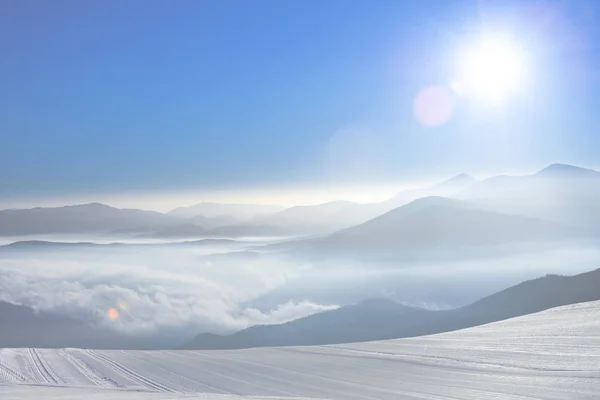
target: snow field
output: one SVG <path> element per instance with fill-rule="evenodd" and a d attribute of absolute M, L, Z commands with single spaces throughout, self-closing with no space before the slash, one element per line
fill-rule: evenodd
<path fill-rule="evenodd" d="M 438 399 L 446 400 L 529 399 L 557 400 L 562 399 L 600 399 L 600 302 L 591 302 L 556 308 L 531 315 L 459 331 L 423 337 L 341 345 L 273 348 L 219 351 L 109 351 L 70 349 L 0 349 L 0 396 L 3 400 L 42 399 L 98 398 L 132 400 L 143 399 L 227 399 L 242 396 L 269 396 L 273 398 L 364 399 Z"/>

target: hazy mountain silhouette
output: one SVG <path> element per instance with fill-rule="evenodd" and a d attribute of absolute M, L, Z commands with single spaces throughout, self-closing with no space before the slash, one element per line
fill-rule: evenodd
<path fill-rule="evenodd" d="M 450 197 L 478 182 L 469 175 L 463 173 L 433 185 L 422 188 L 412 189 L 401 191 L 391 198 L 382 202 L 363 204 L 357 204 L 344 208 L 333 215 L 329 218 L 338 222 L 338 226 L 349 227 L 360 224 L 365 222 L 418 199 L 428 197 Z"/>
<path fill-rule="evenodd" d="M 49 348 L 72 347 L 106 349 L 116 349 L 120 348 L 143 349 L 154 348 L 158 345 L 154 339 L 145 338 L 122 335 L 107 329 L 95 328 L 82 321 L 45 312 L 37 312 L 28 307 L 0 301 L 0 319 L 1 323 L 0 336 L 0 347 L 30 347 Z"/>
<path fill-rule="evenodd" d="M 235 245 L 240 242 L 232 239 L 224 239 L 208 238 L 206 239 L 161 243 L 124 243 L 120 242 L 106 243 L 80 242 L 60 242 L 37 240 L 19 241 L 4 245 L 0 245 L 0 251 L 23 251 L 50 250 L 54 249 L 58 250 L 88 248 L 114 248 L 133 247 L 148 248 L 182 246 L 193 246 L 197 247 L 202 246 L 212 246 Z"/>
<path fill-rule="evenodd" d="M 466 189 L 458 194 L 457 198 L 471 201 L 486 209 L 518 215 L 536 217 L 585 228 L 594 233 L 600 233 L 600 172 L 592 170 L 564 164 L 553 164 L 534 174 L 522 176 L 496 176 L 480 182 Z"/>
<path fill-rule="evenodd" d="M 185 223 L 173 226 L 169 226 L 154 233 L 139 235 L 142 237 L 165 238 L 195 238 L 204 237 L 208 238 L 213 237 L 235 238 L 244 237 L 282 237 L 291 235 L 292 232 L 284 228 L 275 226 L 249 223 L 245 224 L 226 226 L 220 226 L 209 229 L 203 227 L 192 223 Z"/>
<path fill-rule="evenodd" d="M 465 328 L 540 311 L 553 307 L 581 302 L 600 300 L 600 269 L 594 271 L 573 276 L 550 275 L 522 283 L 455 310 L 431 311 L 405 306 L 386 299 L 372 299 L 278 325 L 254 326 L 227 336 L 201 334 L 182 347 L 192 349 L 222 349 L 267 346 L 326 344 L 376 340 L 424 335 Z M 165 348 L 171 341 L 123 335 L 107 329 L 95 328 L 82 321 L 45 312 L 35 312 L 29 307 L 0 302 L 0 320 L 2 324 L 0 331 L 0 347 L 65 347 L 134 349 Z"/>
<path fill-rule="evenodd" d="M 429 197 L 450 197 L 470 186 L 474 185 L 477 181 L 469 175 L 463 173 L 431 186 L 425 188 L 408 190 L 400 192 L 390 199 L 383 202 L 382 203 L 388 206 L 392 209 L 409 203 L 420 198 Z"/>
<path fill-rule="evenodd" d="M 210 229 L 223 226 L 231 226 L 236 224 L 240 221 L 236 218 L 232 216 L 225 215 L 212 217 L 207 217 L 200 215 L 187 219 L 187 222 L 200 226 L 206 229 Z"/>
<path fill-rule="evenodd" d="M 588 179 L 586 178 L 600 179 L 600 172 L 594 170 L 571 165 L 567 164 L 556 163 L 548 166 L 535 174 L 537 176 L 545 176 L 553 178 L 561 177 L 559 178 L 578 179 Z"/>
<path fill-rule="evenodd" d="M 201 334 L 182 347 L 186 349 L 226 349 L 273 346 L 310 345 L 330 344 L 368 341 L 417 336 L 456 330 L 537 312 L 558 306 L 590 301 L 600 300 L 600 269 L 594 271 L 573 276 L 550 275 L 522 283 L 475 302 L 470 305 L 454 310 L 432 311 L 404 306 L 389 300 L 371 300 L 302 318 L 283 324 L 254 326 L 227 336 L 208 334 Z"/>
<path fill-rule="evenodd" d="M 276 213 L 284 209 L 284 207 L 273 205 L 247 204 L 231 203 L 224 203 L 205 202 L 187 207 L 179 207 L 169 212 L 168 215 L 184 218 L 190 218 L 199 216 L 208 218 L 225 217 L 232 218 L 238 221 L 247 220 L 261 216 Z"/>
<path fill-rule="evenodd" d="M 292 235 L 294 232 L 284 227 L 282 227 L 264 224 L 246 224 L 244 225 L 238 225 L 217 227 L 210 230 L 210 235 L 218 237 L 228 237 L 232 238 L 243 237 L 283 237 Z"/>
<path fill-rule="evenodd" d="M 25 241 L 19 241 L 4 245 L 0 245 L 0 251 L 25 251 L 47 250 L 54 249 L 77 248 L 86 247 L 111 246 L 107 244 L 98 244 L 90 242 L 58 242 L 38 240 L 29 240 Z"/>
<path fill-rule="evenodd" d="M 361 204 L 345 201 L 335 201 L 314 205 L 298 206 L 292 207 L 271 215 L 257 218 L 260 223 L 284 228 L 298 234 L 324 234 L 329 233 L 365 222 L 398 207 L 420 198 L 428 196 L 451 196 L 477 181 L 466 174 L 461 174 L 447 180 L 428 187 L 408 190 L 400 192 L 393 197 L 383 202 Z"/>
<path fill-rule="evenodd" d="M 393 334 L 401 320 L 408 320 L 412 323 L 425 320 L 433 312 L 417 308 L 408 307 L 387 299 L 370 299 L 359 303 L 316 314 L 279 325 L 260 325 L 254 326 L 228 336 L 222 336 L 211 334 L 203 334 L 199 335 L 183 347 L 187 349 L 225 349 L 270 346 L 303 345 L 315 345 L 329 343 L 338 343 L 370 340 L 370 338 L 385 337 Z"/>
<path fill-rule="evenodd" d="M 539 242 L 567 239 L 583 235 L 577 229 L 536 218 L 510 215 L 476 209 L 463 202 L 441 197 L 427 197 L 416 200 L 357 226 L 351 227 L 321 238 L 293 242 L 282 245 L 298 251 L 313 251 L 333 253 L 358 253 L 373 252 L 382 253 L 397 252 L 409 249 L 413 250 L 421 248 L 442 248 L 459 249 L 466 246 L 494 246 L 514 243 Z"/>
<path fill-rule="evenodd" d="M 167 227 L 153 233 L 149 234 L 143 234 L 139 236 L 141 237 L 168 238 L 183 238 L 206 237 L 210 236 L 209 230 L 198 225 L 191 223 L 187 222 L 180 224 L 176 225 Z"/>
<path fill-rule="evenodd" d="M 296 206 L 286 209 L 277 213 L 257 219 L 262 224 L 280 227 L 291 232 L 302 233 L 315 233 L 339 229 L 346 226 L 346 222 L 336 217 L 336 214 L 345 209 L 357 205 L 356 203 L 345 201 L 334 201 L 315 205 Z"/>
<path fill-rule="evenodd" d="M 97 203 L 60 207 L 0 211 L 0 235 L 21 235 L 67 233 L 147 233 L 156 232 L 157 237 L 201 237 L 210 235 L 230 237 L 245 236 L 288 236 L 294 234 L 301 234 L 330 232 L 362 222 L 390 210 L 395 205 L 428 193 L 443 195 L 450 194 L 472 183 L 473 179 L 463 174 L 428 188 L 403 192 L 386 202 L 362 205 L 344 201 L 338 201 L 312 206 L 301 206 L 285 209 L 279 206 L 254 204 L 202 203 L 189 207 L 180 207 L 167 214 L 157 212 L 132 209 L 120 209 Z"/>
<path fill-rule="evenodd" d="M 158 212 L 133 209 L 120 209 L 97 203 L 51 208 L 39 208 L 16 210 L 0 210 L 0 235 L 20 235 L 65 233 L 108 232 L 121 230 L 132 231 L 150 231 L 159 229 L 179 222 L 179 219 Z"/>
<path fill-rule="evenodd" d="M 540 278 L 529 280 L 477 301 L 467 306 L 458 309 L 441 312 L 441 317 L 424 324 L 420 324 L 408 329 L 402 330 L 399 337 L 405 337 L 438 333 L 465 328 L 497 321 L 532 313 L 559 306 L 597 300 L 600 300 L 600 268 L 593 271 L 572 276 L 564 276 L 552 274 Z"/>

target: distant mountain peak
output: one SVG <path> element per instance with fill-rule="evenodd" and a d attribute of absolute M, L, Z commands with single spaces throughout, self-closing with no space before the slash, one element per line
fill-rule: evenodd
<path fill-rule="evenodd" d="M 437 184 L 436 186 L 455 185 L 460 184 L 464 185 L 465 184 L 475 183 L 476 179 L 465 173 L 461 173 L 450 178 Z"/>
<path fill-rule="evenodd" d="M 580 167 L 572 165 L 559 163 L 555 163 L 550 165 L 536 173 L 536 175 L 541 176 L 564 176 L 583 177 L 596 176 L 600 177 L 600 172 L 590 169 Z"/>
<path fill-rule="evenodd" d="M 357 204 L 353 202 L 346 200 L 333 200 L 322 204 L 333 205 L 346 205 Z"/>
<path fill-rule="evenodd" d="M 407 204 L 406 207 L 416 207 L 433 206 L 431 205 L 440 206 L 455 206 L 461 203 L 453 199 L 447 197 L 441 196 L 428 196 L 419 198 Z"/>
<path fill-rule="evenodd" d="M 471 176 L 465 173 L 461 173 L 449 179 L 450 180 L 458 180 L 463 181 L 467 180 L 470 181 L 474 181 L 475 179 Z"/>
<path fill-rule="evenodd" d="M 338 208 L 353 205 L 357 203 L 345 200 L 335 200 L 327 202 L 318 204 L 304 205 L 300 205 L 294 206 L 284 210 L 280 211 L 280 213 L 285 213 L 290 211 L 288 210 L 309 209 L 319 209 Z"/>
<path fill-rule="evenodd" d="M 204 202 L 186 207 L 179 207 L 167 213 L 179 217 L 189 218 L 198 216 L 211 217 L 217 217 L 228 216 L 240 219 L 249 219 L 261 215 L 273 214 L 284 209 L 282 206 L 266 204 L 225 203 Z"/>
<path fill-rule="evenodd" d="M 38 211 L 55 210 L 91 210 L 89 211 L 98 210 L 117 210 L 117 208 L 102 203 L 94 202 L 89 203 L 79 204 L 73 204 L 58 206 L 43 207 L 39 206 L 28 209 L 15 209 L 11 211 L 23 211 L 34 210 Z"/>
<path fill-rule="evenodd" d="M 68 206 L 67 207 L 81 208 L 96 209 L 114 209 L 116 208 L 102 203 L 96 202 L 91 202 L 93 203 L 80 204 L 76 205 Z"/>

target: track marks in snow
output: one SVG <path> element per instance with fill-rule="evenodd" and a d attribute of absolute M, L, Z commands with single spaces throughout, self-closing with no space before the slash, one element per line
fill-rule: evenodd
<path fill-rule="evenodd" d="M 90 385 L 108 388 L 122 388 L 123 386 L 112 379 L 106 376 L 92 366 L 83 358 L 78 355 L 82 350 L 74 350 L 61 349 L 58 353 L 80 373 Z"/>
<path fill-rule="evenodd" d="M 3 390 L 2 381 L 43 385 L 45 391 L 48 386 L 69 386 L 76 393 L 84 386 L 133 389 L 125 391 L 104 390 L 108 395 L 117 392 L 120 400 L 134 400 L 136 391 L 156 400 L 183 396 L 172 392 L 194 392 L 200 398 L 218 398 L 222 395 L 267 396 L 278 398 L 293 396 L 347 400 L 403 399 L 420 400 L 544 399 L 561 400 L 597 398 L 600 391 L 600 301 L 588 304 L 567 307 L 467 330 L 419 338 L 328 346 L 316 346 L 218 351 L 124 351 L 0 349 L 0 396 Z"/>
<path fill-rule="evenodd" d="M 176 391 L 167 386 L 159 383 L 136 372 L 120 363 L 109 358 L 93 350 L 87 350 L 87 354 L 96 359 L 104 363 L 108 366 L 116 370 L 145 387 L 161 392 L 176 392 Z"/>
<path fill-rule="evenodd" d="M 182 371 L 177 368 L 178 364 L 177 362 L 169 362 L 170 369 L 164 367 L 165 363 L 162 355 L 169 353 L 169 352 L 151 352 L 144 352 L 142 357 L 135 352 L 122 352 L 130 357 L 152 365 L 153 367 L 165 372 L 172 377 L 175 377 L 175 381 L 177 384 L 177 388 L 184 392 L 195 392 L 199 391 L 203 392 L 221 394 L 235 394 L 228 390 L 221 389 L 217 386 L 206 383 L 204 380 L 199 380 L 195 378 L 184 375 L 185 372 L 193 371 L 193 375 L 200 375 L 198 369 L 191 369 L 188 367 L 184 368 L 188 371 Z"/>
<path fill-rule="evenodd" d="M 59 380 L 55 376 L 52 371 L 50 367 L 45 363 L 38 350 L 31 348 L 29 350 L 30 358 L 32 361 L 32 363 L 44 382 L 52 384 L 58 384 Z M 63 381 L 59 383 L 64 383 Z"/>
<path fill-rule="evenodd" d="M 289 381 L 283 381 L 274 374 L 269 376 L 260 373 L 257 368 L 251 369 L 245 368 L 241 370 L 237 368 L 236 363 L 224 363 L 214 359 L 206 353 L 193 351 L 194 352 L 175 352 L 167 351 L 166 354 L 177 358 L 186 365 L 193 369 L 202 368 L 205 372 L 218 378 L 220 382 L 228 382 L 229 387 L 239 388 L 235 391 L 219 389 L 222 391 L 230 394 L 241 393 L 268 393 L 269 396 L 276 396 L 296 397 L 300 395 L 293 393 L 287 390 L 294 383 Z M 272 385 L 274 380 L 279 382 L 279 386 Z"/>
<path fill-rule="evenodd" d="M 4 349 L 0 349 L 0 381 L 19 382 L 26 382 L 29 380 L 25 376 L 15 369 L 8 363 L 8 359 L 7 355 L 10 350 Z"/>
<path fill-rule="evenodd" d="M 168 352 L 171 354 L 192 359 L 194 358 L 198 361 L 208 361 L 211 357 L 215 361 L 219 361 L 219 364 L 228 366 L 235 369 L 235 373 L 239 375 L 240 372 L 247 374 L 248 377 L 255 381 L 264 382 L 273 382 L 284 388 L 289 388 L 296 387 L 297 392 L 293 393 L 286 391 L 282 393 L 291 396 L 299 396 L 298 392 L 311 396 L 341 397 L 347 399 L 355 398 L 357 392 L 352 390 L 352 386 L 364 388 L 364 385 L 355 384 L 347 380 L 344 382 L 349 384 L 351 390 L 335 388 L 331 383 L 339 383 L 344 380 L 328 377 L 318 373 L 318 369 L 313 368 L 313 372 L 301 371 L 290 368 L 290 366 L 282 363 L 274 366 L 269 364 L 269 358 L 267 357 L 260 362 L 245 358 L 239 358 L 231 357 L 232 352 L 202 352 L 196 351 L 190 352 L 179 352 Z M 364 394 L 359 399 L 378 399 Z M 278 349 L 274 351 L 279 351 L 284 349 Z"/>

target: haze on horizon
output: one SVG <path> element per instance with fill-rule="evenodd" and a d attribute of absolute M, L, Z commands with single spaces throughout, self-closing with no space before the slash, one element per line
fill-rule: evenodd
<path fill-rule="evenodd" d="M 464 173 L 458 172 L 453 175 L 442 175 L 433 179 L 415 181 L 409 178 L 384 184 L 366 182 L 338 187 L 321 183 L 310 186 L 291 187 L 285 186 L 270 188 L 252 187 L 229 188 L 201 191 L 164 191 L 160 192 L 150 191 L 131 191 L 64 194 L 43 194 L 32 197 L 28 195 L 13 198 L 9 196 L 0 202 L 0 209 L 24 209 L 40 207 L 59 207 L 95 203 L 102 203 L 113 207 L 150 210 L 166 213 L 180 207 L 186 207 L 202 203 L 245 204 L 259 204 L 280 206 L 286 208 L 297 206 L 314 205 L 338 201 L 347 201 L 362 204 L 375 203 L 384 201 L 403 191 L 423 189 Z M 491 177 L 503 175 L 520 176 L 532 174 L 547 166 L 543 165 L 536 170 L 515 170 L 498 172 L 493 174 L 466 174 L 478 180 L 484 180 Z M 593 167 L 578 165 L 582 167 Z"/>
<path fill-rule="evenodd" d="M 1 47 L 6 61 L 0 67 L 5 86 L 0 116 L 0 195 L 2 208 L 68 204 L 98 201 L 120 206 L 165 210 L 202 201 L 263 202 L 292 205 L 341 200 L 364 202 L 380 201 L 406 186 L 419 186 L 465 172 L 477 177 L 530 172 L 556 162 L 597 168 L 599 116 L 593 111 L 599 102 L 600 82 L 597 78 L 597 30 L 591 20 L 599 12 L 592 2 L 563 3 L 460 1 L 410 3 L 381 1 L 346 8 L 343 2 L 264 2 L 259 6 L 225 1 L 211 3 L 186 1 L 177 9 L 162 1 L 128 2 L 114 8 L 69 1 L 56 4 L 21 1 L 5 2 L 0 19 Z M 492 99 L 470 94 L 458 68 L 462 49 L 474 48 L 485 37 L 506 38 L 522 57 L 525 72 L 512 92 Z M 428 99 L 425 90 L 433 86 L 447 94 Z M 431 120 L 438 109 L 448 110 L 439 122 Z"/>

